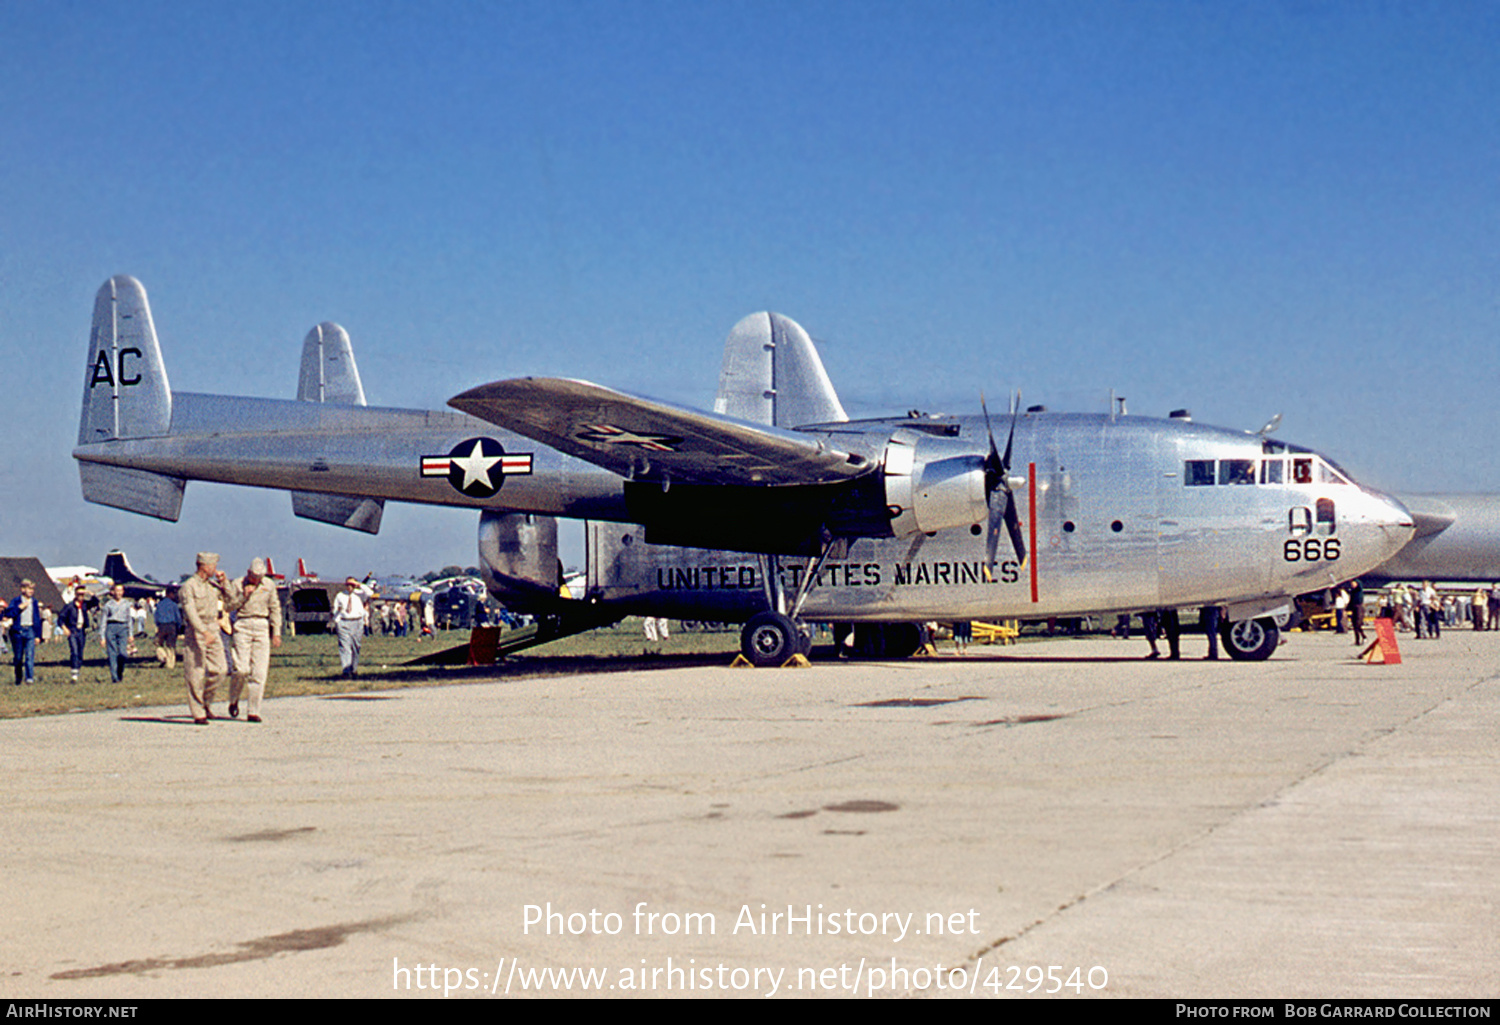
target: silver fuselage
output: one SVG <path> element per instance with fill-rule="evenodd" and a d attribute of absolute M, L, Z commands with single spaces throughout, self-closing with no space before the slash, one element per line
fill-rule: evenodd
<path fill-rule="evenodd" d="M 1015 429 L 1012 475 L 1030 555 L 1022 564 L 1000 546 L 1001 558 L 991 572 L 983 529 L 961 528 L 903 537 L 854 541 L 846 558 L 826 561 L 804 608 L 807 619 L 857 621 L 1060 616 L 1224 603 L 1243 616 L 1276 606 L 1289 596 L 1348 580 L 1391 558 L 1412 535 L 1411 516 L 1397 501 L 1355 485 L 1317 454 L 1263 441 L 1259 436 L 1190 423 L 1145 418 L 1044 414 L 1022 418 Z M 645 544 L 641 529 L 593 523 L 588 534 L 589 593 L 600 600 L 626 603 L 632 610 L 700 619 L 740 619 L 764 607 L 761 561 L 748 555 Z M 795 590 L 808 567 L 800 563 L 780 566 L 783 587 Z M 961 437 L 982 437 L 982 421 L 961 419 Z"/>
<path fill-rule="evenodd" d="M 1265 441 L 1259 436 L 1177 420 L 1045 413 L 1020 416 L 1015 423 L 1010 477 L 1030 555 L 1021 563 L 1003 542 L 994 568 L 987 566 L 985 524 L 898 537 L 853 539 L 846 557 L 826 561 L 804 609 L 805 618 L 857 621 L 1052 616 L 1215 603 L 1269 608 L 1283 598 L 1361 575 L 1393 557 L 1412 535 L 1412 515 L 1395 500 L 1352 483 L 1317 454 Z M 460 413 L 180 393 L 173 394 L 167 434 L 78 445 L 76 459 L 177 478 L 594 520 L 588 535 L 589 597 L 626 608 L 698 619 L 740 619 L 766 606 L 760 559 L 739 553 L 645 544 L 644 531 L 630 522 L 622 477 Z M 530 455 L 526 473 L 492 472 L 499 488 L 482 499 L 465 494 L 445 475 L 423 474 L 424 458 L 444 460 L 478 439 L 490 439 L 511 455 Z M 836 445 L 877 450 L 876 440 L 911 422 L 895 418 L 811 430 Z M 983 453 L 987 436 L 979 418 L 950 418 L 949 435 Z M 785 586 L 795 590 L 807 568 L 801 560 L 784 560 L 780 569 Z"/>

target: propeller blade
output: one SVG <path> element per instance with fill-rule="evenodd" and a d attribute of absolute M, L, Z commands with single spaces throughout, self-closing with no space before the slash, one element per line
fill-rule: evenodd
<path fill-rule="evenodd" d="M 1024 564 L 1027 556 L 1026 548 L 1022 536 L 1021 527 L 1013 494 L 1008 493 L 1006 506 L 1004 512 L 1004 521 L 1007 528 L 1018 563 Z"/>
<path fill-rule="evenodd" d="M 1018 409 L 1012 413 L 1012 419 L 1005 452 L 1001 462 L 1003 472 L 1008 476 L 1011 464 L 1012 451 L 1016 421 L 1019 411 Z M 1010 492 L 1008 481 L 1006 479 L 1005 484 L 1006 492 Z M 993 437 L 990 444 L 993 450 Z"/>
<path fill-rule="evenodd" d="M 993 570 L 996 564 L 1000 530 L 1003 525 L 1009 536 L 1018 564 L 1024 564 L 1027 554 L 1026 546 L 1023 537 L 1014 494 L 1006 490 L 1003 506 L 998 500 L 998 495 L 991 501 L 986 536 L 986 556 L 988 569 Z"/>
<path fill-rule="evenodd" d="M 989 450 L 984 462 L 986 500 L 989 510 L 986 543 L 987 566 L 992 571 L 996 563 L 1000 528 L 1003 523 L 1008 533 L 1018 562 L 1024 563 L 1026 556 L 1015 499 L 1009 480 L 1009 475 L 1016 424 L 1020 411 L 1018 398 L 1013 402 L 1012 417 L 1004 455 L 999 453 L 995 440 L 986 402 L 981 391 L 981 406 L 988 436 Z M 1005 497 L 1003 506 L 996 501 L 997 492 L 1003 492 Z"/>
<path fill-rule="evenodd" d="M 1000 523 L 1004 518 L 1003 508 L 997 508 L 997 504 L 992 497 L 989 504 L 989 511 L 986 535 L 986 567 L 992 571 L 996 564 Z"/>
<path fill-rule="evenodd" d="M 1000 458 L 994 437 L 992 427 L 983 392 L 981 392 L 981 406 L 985 422 L 989 449 L 983 465 L 985 474 L 985 491 L 987 502 L 997 487 L 1002 486 L 1007 466 Z"/>
<path fill-rule="evenodd" d="M 1003 522 L 1008 533 L 1018 562 L 1024 563 L 1026 556 L 1015 499 L 1009 480 L 1015 430 L 1019 412 L 1019 397 L 1013 402 L 1012 417 L 1004 455 L 999 453 L 995 440 L 986 402 L 981 391 L 981 406 L 988 436 L 989 450 L 984 462 L 986 500 L 989 510 L 986 543 L 987 565 L 992 571 L 996 563 L 1000 527 Z M 1005 497 L 1003 506 L 996 502 L 996 492 L 1003 492 Z"/>

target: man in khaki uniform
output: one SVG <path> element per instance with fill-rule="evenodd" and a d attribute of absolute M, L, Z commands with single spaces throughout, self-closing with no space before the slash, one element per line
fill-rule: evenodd
<path fill-rule="evenodd" d="M 241 602 L 234 629 L 234 672 L 231 679 L 228 712 L 230 718 L 237 718 L 241 692 L 247 692 L 247 722 L 261 723 L 260 708 L 269 668 L 270 648 L 281 646 L 282 614 L 276 581 L 265 576 L 266 568 L 263 559 L 252 560 L 248 573 L 239 583 Z"/>
<path fill-rule="evenodd" d="M 205 725 L 211 716 L 211 704 L 216 690 L 227 674 L 227 664 L 218 625 L 219 603 L 223 602 L 226 609 L 238 608 L 240 597 L 224 573 L 218 571 L 219 556 L 215 553 L 202 552 L 197 555 L 197 572 L 180 586 L 179 599 L 185 624 L 183 662 L 190 714 L 197 725 Z"/>

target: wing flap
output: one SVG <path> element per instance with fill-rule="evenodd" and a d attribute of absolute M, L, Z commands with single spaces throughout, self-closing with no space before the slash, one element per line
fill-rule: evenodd
<path fill-rule="evenodd" d="M 489 383 L 450 398 L 449 406 L 631 479 L 717 485 L 799 485 L 828 483 L 860 476 L 872 467 L 866 456 L 834 448 L 817 436 L 754 424 L 639 397 L 583 381 L 548 378 L 525 378 Z"/>

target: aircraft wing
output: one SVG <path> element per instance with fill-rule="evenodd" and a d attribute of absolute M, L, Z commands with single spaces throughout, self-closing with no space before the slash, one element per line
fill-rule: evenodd
<path fill-rule="evenodd" d="M 633 480 L 657 480 L 706 485 L 810 485 L 845 480 L 867 473 L 874 465 L 865 456 L 834 448 L 816 436 L 747 422 L 631 395 L 584 381 L 549 378 L 523 378 L 484 384 L 448 400 L 452 407 Z"/>

